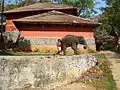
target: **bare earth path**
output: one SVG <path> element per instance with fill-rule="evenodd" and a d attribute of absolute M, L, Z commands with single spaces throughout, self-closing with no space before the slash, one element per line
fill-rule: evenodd
<path fill-rule="evenodd" d="M 108 61 L 109 59 L 112 65 L 112 66 L 111 69 L 112 67 L 112 72 L 115 82 L 116 80 L 117 90 L 120 90 L 120 53 L 118 53 L 107 51 L 108 52 L 103 52 L 106 56 L 108 59 Z"/>
<path fill-rule="evenodd" d="M 116 83 L 118 90 L 120 90 L 120 62 L 119 63 L 116 61 L 117 62 L 113 61 L 112 64 L 113 65 L 112 68 L 113 75 L 116 82 Z M 120 61 L 120 59 L 118 60 Z"/>

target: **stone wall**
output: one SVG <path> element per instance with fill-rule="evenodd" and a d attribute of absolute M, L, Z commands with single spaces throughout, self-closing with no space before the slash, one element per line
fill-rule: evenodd
<path fill-rule="evenodd" d="M 18 90 L 15 88 L 20 88 L 18 89 L 22 90 L 25 88 L 39 88 L 39 90 L 49 90 L 57 87 L 58 86 L 65 85 L 69 83 L 73 82 L 77 80 L 81 77 L 81 74 L 85 72 L 90 68 L 93 66 L 95 66 L 97 61 L 96 57 L 93 55 L 87 54 L 85 55 L 66 56 L 1 56 L 0 59 L 0 90 Z"/>
<path fill-rule="evenodd" d="M 44 46 L 51 45 L 56 46 L 56 42 L 58 38 L 41 38 L 37 37 L 39 38 L 35 37 L 25 37 L 25 41 L 26 40 L 24 43 L 20 43 L 20 46 L 33 45 L 34 47 L 34 45 L 39 46 L 43 46 L 46 45 Z M 95 49 L 95 40 L 93 39 L 86 39 L 86 41 L 89 47 L 94 47 Z"/>

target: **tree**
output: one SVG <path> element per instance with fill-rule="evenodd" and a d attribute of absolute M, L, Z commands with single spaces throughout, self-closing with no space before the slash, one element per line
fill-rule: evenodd
<path fill-rule="evenodd" d="M 51 2 L 51 0 L 38 0 L 38 2 Z"/>
<path fill-rule="evenodd" d="M 9 0 L 7 4 L 5 6 L 5 10 L 9 10 L 20 7 L 32 4 L 39 2 L 50 2 L 52 0 L 15 0 L 15 2 L 13 3 L 11 3 L 11 0 Z M 1 8 L 0 7 L 0 9 L 1 9 Z"/>
<path fill-rule="evenodd" d="M 36 3 L 36 0 L 17 0 L 19 1 L 15 0 L 17 1 L 16 4 L 17 2 L 17 7 L 25 6 L 28 5 L 35 3 Z"/>
<path fill-rule="evenodd" d="M 78 15 L 82 17 L 87 17 L 87 18 L 91 16 L 92 13 L 96 13 L 96 10 L 95 12 L 94 8 L 97 3 L 95 0 L 62 0 L 62 3 L 65 4 L 71 5 L 78 8 Z"/>
<path fill-rule="evenodd" d="M 120 31 L 119 27 L 120 29 L 120 0 L 105 0 L 107 5 L 107 7 L 103 8 L 103 14 L 100 15 L 99 23 L 100 21 L 102 24 L 96 35 L 101 36 L 102 35 L 103 36 L 107 35 L 114 36 L 116 40 L 117 44 L 116 43 L 116 47 L 112 47 L 115 48 L 116 51 L 119 51 L 120 46 L 119 43 Z"/>
<path fill-rule="evenodd" d="M 5 9 L 4 7 L 5 11 L 7 10 L 10 10 L 18 7 L 14 4 L 9 4 L 5 5 Z"/>
<path fill-rule="evenodd" d="M 1 11 L 1 0 L 0 1 L 0 13 Z"/>
<path fill-rule="evenodd" d="M 104 13 L 100 16 L 100 20 L 98 20 L 102 23 L 103 23 L 101 27 L 101 32 L 105 32 L 102 34 L 107 34 L 115 36 L 120 36 L 120 29 L 119 31 L 120 25 L 120 0 L 106 0 L 106 3 L 108 6 L 102 10 L 104 10 Z"/>

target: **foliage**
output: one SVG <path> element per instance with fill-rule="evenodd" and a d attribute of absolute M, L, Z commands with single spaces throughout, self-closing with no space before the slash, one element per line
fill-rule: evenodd
<path fill-rule="evenodd" d="M 101 50 L 108 50 L 115 51 L 114 48 L 115 50 L 114 45 L 110 44 L 106 44 L 106 45 L 101 46 Z"/>
<path fill-rule="evenodd" d="M 15 0 L 14 4 L 13 2 L 12 4 L 11 0 L 9 0 L 7 4 L 5 4 L 5 10 L 9 10 L 19 7 L 28 5 L 33 4 L 39 2 L 49 2 L 51 0 Z"/>
<path fill-rule="evenodd" d="M 14 4 L 9 4 L 5 5 L 5 10 L 8 10 L 13 9 L 18 7 Z"/>
<path fill-rule="evenodd" d="M 35 3 L 35 0 L 18 0 L 18 2 L 16 3 L 18 7 L 24 6 Z"/>
<path fill-rule="evenodd" d="M 96 58 L 97 57 L 99 62 L 98 63 L 98 67 L 102 70 L 103 74 L 103 77 L 100 79 L 94 79 L 91 81 L 87 81 L 87 83 L 91 84 L 97 88 L 97 90 L 100 90 L 98 89 L 103 90 L 117 90 L 115 81 L 114 81 L 111 69 L 110 67 L 111 63 L 109 62 L 104 54 L 96 54 Z"/>
<path fill-rule="evenodd" d="M 83 17 L 88 17 L 86 18 L 91 17 L 89 16 L 93 13 L 97 13 L 96 12 L 94 9 L 94 8 L 97 3 L 97 2 L 94 1 L 96 0 L 62 0 L 62 3 L 70 5 L 78 8 L 78 15 L 82 16 Z"/>
<path fill-rule="evenodd" d="M 0 12 L 1 10 L 1 0 L 0 1 Z"/>
<path fill-rule="evenodd" d="M 120 25 L 120 16 L 119 18 L 120 14 L 120 0 L 105 0 L 107 5 L 107 7 L 105 8 L 103 8 L 103 13 L 104 14 L 100 15 L 100 20 L 98 20 L 102 23 L 103 23 L 100 29 L 100 34 L 104 35 L 108 34 L 109 35 L 116 36 L 120 36 L 120 29 L 119 31 Z"/>

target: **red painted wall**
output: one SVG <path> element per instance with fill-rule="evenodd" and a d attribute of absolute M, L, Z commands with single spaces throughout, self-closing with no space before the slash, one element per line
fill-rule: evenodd
<path fill-rule="evenodd" d="M 69 34 L 76 35 L 84 36 L 86 39 L 92 39 L 93 37 L 93 27 L 91 26 L 79 26 L 81 25 L 77 26 L 75 26 L 67 25 L 69 26 L 65 25 L 67 26 L 57 25 L 33 25 L 19 24 L 17 25 L 17 29 L 12 20 L 6 20 L 6 30 L 4 31 L 8 31 L 19 30 L 21 33 L 21 37 L 53 37 L 51 38 L 58 37 L 62 37 Z"/>
<path fill-rule="evenodd" d="M 60 38 L 64 36 L 69 34 L 74 35 L 78 35 L 83 36 L 87 39 L 92 39 L 93 37 L 93 32 L 71 32 L 67 31 L 63 32 L 59 31 L 21 31 L 21 37 L 41 37 L 41 38 L 45 37 L 43 38 L 48 37 L 52 37 L 53 38 L 60 37 Z"/>
<path fill-rule="evenodd" d="M 79 25 L 75 26 L 71 25 L 67 26 L 68 25 L 27 25 L 23 24 L 23 25 L 21 24 L 16 25 L 20 27 L 17 28 L 19 29 L 21 33 L 21 37 L 53 37 L 51 38 L 58 37 L 62 37 L 69 34 L 76 35 L 84 36 L 86 39 L 92 39 L 93 37 L 93 27 L 91 26 L 83 26 Z"/>
<path fill-rule="evenodd" d="M 8 19 L 7 21 L 6 19 L 6 27 L 5 32 L 14 31 L 12 30 L 17 30 L 16 26 L 14 25 L 13 21 Z"/>

